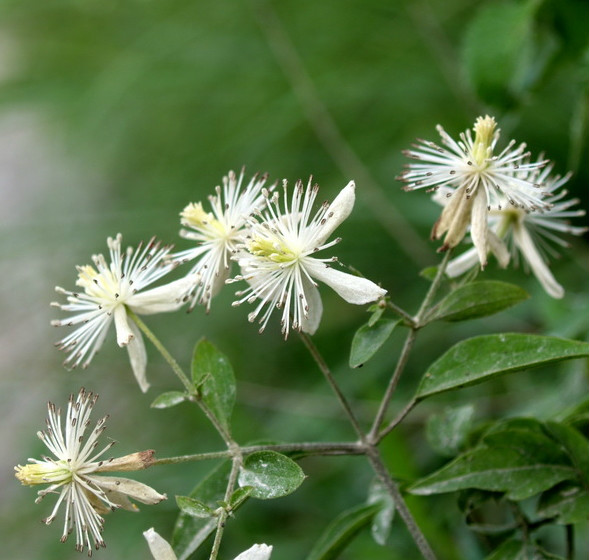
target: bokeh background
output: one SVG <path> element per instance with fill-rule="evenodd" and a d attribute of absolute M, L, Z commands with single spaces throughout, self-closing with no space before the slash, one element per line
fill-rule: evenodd
<path fill-rule="evenodd" d="M 313 177 L 321 186 L 321 198 L 332 199 L 351 178 L 357 181 L 357 206 L 339 231 L 338 257 L 388 289 L 395 302 L 413 313 L 429 284 L 417 273 L 439 259 L 427 235 L 439 210 L 424 192 L 404 193 L 395 179 L 405 162 L 401 152 L 417 137 L 437 140 L 437 122 L 453 135 L 471 126 L 478 114 L 495 115 L 506 139 L 526 141 L 533 153 L 545 151 L 559 173 L 574 171 L 568 190 L 587 208 L 589 51 L 586 30 L 589 7 L 584 0 L 485 1 L 455 0 L 287 0 L 278 1 L 126 0 L 0 0 L 0 283 L 2 327 L 0 338 L 0 517 L 3 559 L 79 559 L 72 542 L 59 544 L 60 521 L 47 528 L 38 521 L 50 513 L 52 498 L 34 506 L 35 490 L 18 485 L 12 467 L 44 452 L 34 433 L 44 426 L 46 400 L 62 404 L 82 386 L 100 394 L 97 414 L 110 414 L 108 433 L 120 454 L 153 447 L 162 456 L 222 449 L 222 444 L 199 413 L 186 405 L 161 412 L 148 406 L 160 392 L 178 388 L 172 375 L 151 347 L 148 375 L 153 387 L 147 395 L 139 393 L 126 357 L 111 337 L 86 371 L 67 372 L 53 343 L 64 335 L 50 326 L 55 285 L 73 288 L 76 264 L 89 263 L 91 254 L 106 251 L 105 239 L 120 232 L 132 246 L 154 235 L 180 249 L 189 245 L 178 237 L 179 213 L 188 202 L 204 200 L 229 169 L 268 172 L 272 180 Z M 353 439 L 353 435 L 296 335 L 284 343 L 275 322 L 260 337 L 243 307 L 231 308 L 233 287 L 227 286 L 207 316 L 202 310 L 150 317 L 149 324 L 186 367 L 195 341 L 205 335 L 232 359 L 239 382 L 234 434 L 239 441 L 267 439 L 290 441 Z M 302 559 L 325 527 L 340 511 L 364 501 L 371 472 L 360 458 L 313 458 L 301 462 L 309 478 L 296 494 L 278 501 L 248 503 L 228 527 L 221 556 L 229 559 L 255 542 L 274 543 L 276 559 Z M 422 404 L 382 446 L 385 457 L 397 479 L 409 481 L 444 464 L 423 435 L 429 415 L 464 400 L 474 401 L 476 423 L 504 415 L 532 414 L 543 419 L 582 399 L 587 390 L 587 363 L 577 362 L 502 379 Z M 552 264 L 556 277 L 568 290 L 564 300 L 551 300 L 524 270 L 501 271 L 492 263 L 484 276 L 519 283 L 531 293 L 531 299 L 506 313 L 450 329 L 437 325 L 423 331 L 392 407 L 399 408 L 415 387 L 419 374 L 453 342 L 471 334 L 506 330 L 548 333 L 587 339 L 587 239 L 580 238 Z M 315 340 L 368 423 L 400 347 L 401 333 L 362 370 L 350 370 L 346 362 L 353 332 L 368 318 L 364 310 L 344 303 L 324 287 L 324 318 Z M 453 496 L 409 500 L 415 515 L 443 559 L 483 559 L 490 549 L 463 526 Z M 105 534 L 108 548 L 97 557 L 139 559 L 150 556 L 140 532 L 152 526 L 169 538 L 176 514 L 174 499 L 136 514 L 118 512 L 107 519 Z M 169 495 L 186 494 L 214 464 L 164 467 L 136 475 Z M 398 519 L 387 547 L 377 547 L 366 532 L 341 558 L 407 559 L 418 556 Z M 546 534 L 547 543 L 561 548 L 564 532 Z"/>

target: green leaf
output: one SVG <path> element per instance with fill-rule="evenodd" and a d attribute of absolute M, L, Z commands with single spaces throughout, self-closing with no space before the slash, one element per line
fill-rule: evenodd
<path fill-rule="evenodd" d="M 432 447 L 436 451 L 442 455 L 449 456 L 454 456 L 460 449 L 467 435 L 471 428 L 471 422 L 474 411 L 474 407 L 469 404 L 461 406 L 446 409 L 440 414 L 435 414 L 429 417 L 426 427 L 426 435 L 428 442 Z"/>
<path fill-rule="evenodd" d="M 531 45 L 533 18 L 536 2 L 516 2 L 504 1 L 485 5 L 477 13 L 466 30 L 463 51 L 465 66 L 469 78 L 476 91 L 485 102 L 502 106 L 508 105 L 517 91 L 514 91 L 519 78 L 518 72 L 524 65 Z"/>
<path fill-rule="evenodd" d="M 179 560 L 185 560 L 190 557 L 216 528 L 217 520 L 194 517 L 182 511 L 177 518 L 172 537 L 172 546 L 177 555 Z M 212 508 L 218 507 L 218 503 L 224 497 L 231 467 L 231 461 L 225 461 L 217 467 L 195 487 L 191 493 L 190 497 Z"/>
<path fill-rule="evenodd" d="M 213 509 L 202 502 L 193 498 L 186 496 L 176 496 L 176 502 L 181 511 L 193 517 L 202 518 L 210 518 L 215 516 L 215 512 Z"/>
<path fill-rule="evenodd" d="M 437 266 L 433 266 L 422 269 L 419 273 L 419 277 L 420 276 L 427 280 L 432 281 L 434 280 L 437 274 L 438 268 Z"/>
<path fill-rule="evenodd" d="M 361 366 L 372 357 L 390 336 L 394 329 L 400 322 L 399 320 L 379 319 L 371 326 L 367 324 L 360 327 L 353 337 L 351 348 L 349 363 L 351 368 L 356 368 Z"/>
<path fill-rule="evenodd" d="M 525 552 L 525 546 L 523 542 L 515 539 L 511 539 L 507 541 L 504 541 L 493 553 L 485 558 L 485 560 L 525 560 L 524 554 Z"/>
<path fill-rule="evenodd" d="M 246 457 L 239 474 L 238 480 L 241 487 L 252 486 L 251 497 L 261 499 L 272 499 L 288 495 L 297 489 L 302 483 L 305 477 L 304 473 L 297 463 L 284 455 L 273 451 L 261 451 L 250 454 Z"/>
<path fill-rule="evenodd" d="M 380 319 L 384 312 L 385 308 L 382 304 L 377 303 L 372 305 L 367 310 L 372 313 L 370 318 L 367 323 L 370 328 Z"/>
<path fill-rule="evenodd" d="M 548 552 L 535 543 L 526 544 L 516 539 L 511 539 L 506 541 L 490 555 L 485 558 L 485 560 L 567 560 L 560 556 L 552 554 Z"/>
<path fill-rule="evenodd" d="M 201 339 L 195 346 L 192 363 L 192 378 L 195 387 L 203 401 L 221 424 L 229 431 L 229 423 L 235 400 L 235 379 L 232 366 L 226 356 L 220 352 L 209 342 L 205 339 Z"/>
<path fill-rule="evenodd" d="M 586 522 L 589 517 L 589 496 L 586 490 L 577 484 L 568 481 L 560 484 L 542 494 L 537 507 L 537 512 L 540 517 L 547 518 L 557 517 L 556 522 L 564 525 Z"/>
<path fill-rule="evenodd" d="M 308 556 L 306 560 L 330 560 L 336 558 L 341 550 L 343 550 L 361 529 L 369 525 L 382 506 L 381 502 L 376 504 L 363 505 L 353 508 L 344 512 L 331 522 L 319 539 Z"/>
<path fill-rule="evenodd" d="M 484 437 L 482 445 L 463 454 L 436 472 L 415 483 L 410 489 L 413 494 L 427 495 L 473 488 L 506 493 L 507 497 L 514 500 L 523 500 L 550 488 L 562 481 L 577 478 L 577 474 L 568 457 L 562 450 L 560 445 L 546 434 L 532 430 L 511 428 L 501 431 L 493 431 Z"/>
<path fill-rule="evenodd" d="M 188 397 L 186 393 L 178 391 L 171 391 L 169 392 L 163 393 L 154 399 L 150 406 L 153 408 L 162 409 L 168 408 L 184 402 Z"/>
<path fill-rule="evenodd" d="M 395 504 L 393 499 L 382 482 L 375 478 L 370 485 L 367 503 L 370 505 L 380 503 L 381 507 L 372 520 L 371 529 L 372 536 L 377 544 L 384 546 L 389 536 L 395 512 Z"/>
<path fill-rule="evenodd" d="M 237 488 L 232 494 L 229 501 L 229 506 L 231 511 L 235 511 L 249 498 L 253 491 L 253 487 L 249 486 L 242 486 L 244 487 Z"/>
<path fill-rule="evenodd" d="M 573 427 L 563 424 L 555 422 L 547 422 L 546 426 L 550 434 L 558 441 L 562 444 L 572 463 L 578 471 L 581 483 L 585 485 L 586 489 L 589 490 L 589 441 L 577 430 Z"/>
<path fill-rule="evenodd" d="M 453 322 L 468 320 L 491 315 L 508 308 L 530 297 L 523 289 L 516 285 L 497 281 L 482 281 L 469 283 L 454 290 L 433 308 L 427 316 L 427 321 L 442 320 Z"/>
<path fill-rule="evenodd" d="M 418 400 L 440 393 L 480 383 L 502 374 L 510 373 L 534 367 L 552 364 L 564 360 L 589 356 L 589 343 L 540 335 L 506 333 L 474 337 L 457 343 L 431 365 L 421 381 L 416 396 Z"/>

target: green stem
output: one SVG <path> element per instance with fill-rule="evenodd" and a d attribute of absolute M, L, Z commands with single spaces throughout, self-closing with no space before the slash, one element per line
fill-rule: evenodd
<path fill-rule="evenodd" d="M 231 450 L 234 455 L 230 474 L 224 498 L 224 506 L 219 513 L 215 537 L 209 560 L 216 560 L 218 555 L 223 534 L 226 522 L 228 516 L 229 502 L 235 486 L 242 461 L 241 460 L 241 454 L 238 448 Z"/>
<path fill-rule="evenodd" d="M 241 455 L 246 455 L 261 451 L 274 451 L 284 453 L 299 453 L 304 456 L 313 455 L 360 455 L 365 453 L 364 447 L 357 442 L 328 442 L 324 443 L 316 442 L 304 442 L 300 443 L 247 446 L 240 448 Z M 150 466 L 173 464 L 230 458 L 233 453 L 229 450 L 224 451 L 203 453 L 156 459 L 152 462 Z"/>
<path fill-rule="evenodd" d="M 445 254 L 439 266 L 435 277 L 431 284 L 427 293 L 416 315 L 411 322 L 411 326 L 406 338 L 395 368 L 381 402 L 368 436 L 369 442 L 378 443 L 383 436 L 378 434 L 400 378 L 406 366 L 417 335 L 417 331 L 426 324 L 425 319 L 428 312 L 442 281 L 452 251 L 448 250 Z M 389 433 L 393 428 L 387 429 L 386 433 Z"/>
<path fill-rule="evenodd" d="M 155 335 L 147 326 L 131 309 L 127 308 L 127 312 L 130 318 L 136 323 L 139 328 L 152 343 L 160 353 L 184 386 L 192 401 L 196 402 L 206 416 L 213 425 L 228 447 L 236 445 L 227 429 L 219 423 L 216 417 L 202 400 L 199 394 L 184 371 L 167 349 Z"/>
<path fill-rule="evenodd" d="M 407 528 L 424 559 L 429 560 L 436 560 L 436 556 L 407 506 L 405 501 L 397 485 L 390 475 L 383 462 L 377 447 L 373 446 L 369 446 L 367 452 L 367 456 L 377 476 L 393 499 L 396 510 L 404 521 Z"/>
<path fill-rule="evenodd" d="M 376 444 L 363 433 L 347 400 L 339 388 L 328 366 L 308 335 L 300 333 L 302 339 L 326 379 L 340 402 L 360 440 L 359 445 L 370 462 L 375 473 L 381 481 L 393 499 L 397 510 L 404 521 L 408 530 L 425 560 L 436 560 L 436 557 L 408 508 L 396 484 L 392 479 L 381 457 Z"/>
<path fill-rule="evenodd" d="M 364 434 L 354 413 L 350 405 L 345 396 L 340 389 L 333 376 L 330 369 L 326 363 L 311 339 L 307 334 L 301 331 L 299 334 L 303 342 L 334 392 L 340 403 L 354 430 L 360 439 L 363 440 Z"/>
<path fill-rule="evenodd" d="M 151 330 L 147 326 L 132 310 L 127 307 L 126 310 L 129 317 L 136 323 L 139 328 L 152 343 L 169 365 L 184 386 L 188 393 L 192 393 L 194 390 L 193 386 L 188 377 L 177 362 Z"/>

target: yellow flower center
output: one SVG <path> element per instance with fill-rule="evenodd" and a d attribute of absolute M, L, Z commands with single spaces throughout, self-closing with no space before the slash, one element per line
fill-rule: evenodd
<path fill-rule="evenodd" d="M 97 298 L 104 299 L 105 294 L 112 294 L 112 298 L 113 302 L 121 297 L 121 286 L 119 281 L 111 270 L 104 270 L 100 273 L 95 270 L 91 265 L 86 265 L 78 268 L 78 278 L 75 285 L 83 287 L 86 293 L 92 297 Z"/>
<path fill-rule="evenodd" d="M 276 263 L 289 263 L 298 259 L 301 255 L 300 251 L 294 250 L 282 241 L 277 238 L 271 240 L 265 237 L 254 236 L 248 245 L 248 250 L 254 255 L 266 258 Z"/>
<path fill-rule="evenodd" d="M 219 237 L 224 238 L 228 236 L 228 231 L 224 224 L 214 218 L 213 214 L 204 211 L 200 202 L 198 203 L 191 203 L 180 213 L 186 225 L 199 230 L 208 230 L 209 235 L 212 237 Z"/>
<path fill-rule="evenodd" d="M 72 479 L 72 470 L 66 462 L 62 461 L 52 463 L 45 462 L 43 463 L 28 464 L 24 466 L 20 465 L 16 467 L 16 477 L 23 485 L 31 485 L 53 483 L 69 483 Z"/>
<path fill-rule="evenodd" d="M 486 116 L 484 117 L 479 117 L 475 123 L 474 128 L 475 136 L 473 150 L 474 164 L 480 169 L 485 169 L 488 165 L 488 161 L 492 156 L 492 143 L 497 125 L 493 117 Z"/>

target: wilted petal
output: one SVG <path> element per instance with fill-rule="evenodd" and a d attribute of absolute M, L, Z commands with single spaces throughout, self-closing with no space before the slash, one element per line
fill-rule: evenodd
<path fill-rule="evenodd" d="M 164 539 L 152 528 L 146 530 L 143 534 L 147 542 L 154 560 L 178 560 L 170 544 Z"/>
<path fill-rule="evenodd" d="M 255 544 L 249 549 L 243 552 L 237 556 L 234 560 L 269 560 L 273 547 L 265 544 Z"/>
<path fill-rule="evenodd" d="M 136 511 L 137 507 L 128 500 L 132 499 L 148 505 L 154 505 L 168 498 L 165 494 L 161 494 L 149 486 L 140 482 L 130 479 L 118 477 L 93 476 L 87 477 L 103 490 L 111 501 L 130 511 Z"/>
<path fill-rule="evenodd" d="M 305 266 L 310 275 L 331 287 L 341 297 L 349 303 L 360 305 L 375 301 L 384 296 L 388 292 L 368 279 L 356 276 L 336 270 L 320 261 L 315 259 L 308 259 Z"/>

